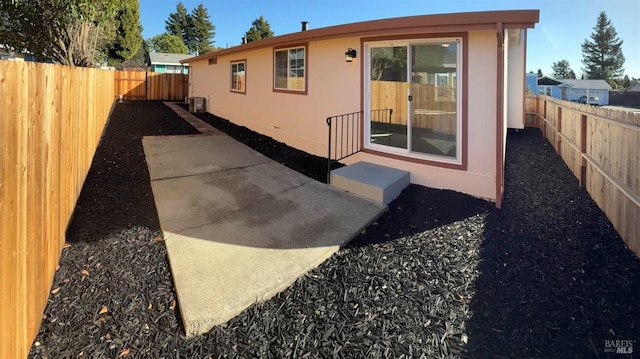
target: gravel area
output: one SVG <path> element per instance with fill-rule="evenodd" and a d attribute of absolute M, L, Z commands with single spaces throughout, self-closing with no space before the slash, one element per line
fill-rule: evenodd
<path fill-rule="evenodd" d="M 508 134 L 504 209 L 496 210 L 492 204 L 460 193 L 411 185 L 390 205 L 387 212 L 338 253 L 269 301 L 254 305 L 235 318 L 200 337 L 186 340 L 184 336 L 141 144 L 140 136 L 191 134 L 196 131 L 158 101 L 117 104 L 99 146 L 68 231 L 68 246 L 64 249 L 41 326 L 29 358 L 124 358 L 365 358 L 461 357 L 470 358 L 553 358 L 622 357 L 605 352 L 609 340 L 631 340 L 637 352 L 640 341 L 640 260 L 626 247 L 614 229 L 536 128 Z M 284 164 L 322 182 L 327 162 L 206 113 L 196 116 Z"/>

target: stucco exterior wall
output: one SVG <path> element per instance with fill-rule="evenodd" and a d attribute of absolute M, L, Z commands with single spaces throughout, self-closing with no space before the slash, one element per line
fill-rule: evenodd
<path fill-rule="evenodd" d="M 308 46 L 308 95 L 273 92 L 273 48 L 265 48 L 218 57 L 216 65 L 209 65 L 207 61 L 190 62 L 190 96 L 207 97 L 207 111 L 315 155 L 326 156 L 327 128 L 325 117 L 358 111 L 361 107 L 361 71 L 363 55 L 360 49 L 360 38 L 354 37 L 310 42 Z M 430 187 L 451 189 L 495 201 L 496 161 L 496 89 L 497 47 L 495 30 L 469 31 L 468 44 L 468 102 L 467 171 L 425 165 L 362 153 L 346 159 L 346 164 L 362 160 L 411 171 L 411 182 Z M 230 61 L 246 59 L 246 94 L 230 93 Z M 348 47 L 358 49 L 358 58 L 352 63 L 345 62 L 344 53 Z"/>
<path fill-rule="evenodd" d="M 266 48 L 218 58 L 215 66 L 202 61 L 191 64 L 190 96 L 207 97 L 207 111 L 297 148 L 316 155 L 326 156 L 327 130 L 326 117 L 353 112 L 360 111 L 361 84 L 360 79 L 361 55 L 359 51 L 355 62 L 345 63 L 344 53 L 349 47 L 359 49 L 360 38 L 346 38 L 342 39 L 309 42 L 307 50 L 308 95 L 289 93 L 273 92 L 273 48 Z M 230 93 L 230 61 L 246 59 L 246 94 Z"/>
<path fill-rule="evenodd" d="M 508 61 L 507 72 L 508 78 L 506 92 L 507 90 L 507 103 L 508 107 L 507 114 L 507 120 L 508 128 L 524 129 L 524 112 L 525 70 L 526 41 L 525 43 L 526 30 L 515 29 L 517 30 L 507 30 L 510 32 L 519 32 L 518 41 L 508 41 Z"/>
<path fill-rule="evenodd" d="M 469 33 L 468 88 L 468 132 L 467 145 L 468 167 L 466 171 L 424 165 L 377 156 L 365 153 L 359 153 L 354 156 L 345 159 L 345 163 L 353 163 L 359 161 L 366 161 L 405 170 L 411 172 L 411 183 L 418 184 L 434 188 L 450 189 L 495 201 L 496 161 L 496 133 L 495 129 L 496 117 L 496 92 L 497 44 L 495 31 L 474 31 Z"/>

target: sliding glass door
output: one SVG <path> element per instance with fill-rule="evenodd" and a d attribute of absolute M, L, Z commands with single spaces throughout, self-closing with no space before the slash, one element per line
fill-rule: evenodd
<path fill-rule="evenodd" d="M 372 43 L 366 45 L 366 77 L 367 108 L 366 115 L 367 147 L 382 151 L 414 157 L 455 163 L 460 161 L 460 113 L 458 99 L 460 64 L 460 39 L 455 39 L 428 40 L 386 43 Z"/>

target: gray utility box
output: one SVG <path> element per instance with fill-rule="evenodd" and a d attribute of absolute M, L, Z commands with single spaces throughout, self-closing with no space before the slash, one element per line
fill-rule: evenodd
<path fill-rule="evenodd" d="M 195 113 L 196 112 L 205 112 L 205 98 L 203 97 L 191 97 L 189 100 L 189 112 Z"/>

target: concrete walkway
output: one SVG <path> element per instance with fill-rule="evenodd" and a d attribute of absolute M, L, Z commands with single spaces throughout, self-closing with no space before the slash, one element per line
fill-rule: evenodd
<path fill-rule="evenodd" d="M 384 206 L 349 194 L 309 178 L 275 162 L 218 131 L 176 106 L 175 110 L 190 122 L 209 127 L 205 134 L 193 136 L 149 137 L 143 139 L 143 143 L 159 218 L 164 235 L 178 300 L 187 336 L 202 334 L 234 317 L 252 304 L 269 298 L 291 285 L 297 278 L 324 261 L 349 241 L 383 212 Z"/>

